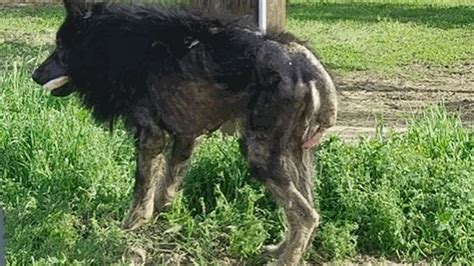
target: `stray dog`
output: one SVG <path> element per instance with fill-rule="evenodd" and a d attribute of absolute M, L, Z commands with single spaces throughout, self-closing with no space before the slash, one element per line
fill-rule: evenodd
<path fill-rule="evenodd" d="M 267 247 L 266 251 L 278 255 L 277 265 L 298 265 L 319 222 L 319 214 L 314 210 L 312 184 L 313 168 L 310 148 L 318 144 L 327 129 L 335 124 L 337 106 L 336 93 L 332 80 L 316 57 L 291 34 L 263 34 L 239 20 L 230 20 L 204 14 L 197 10 L 151 6 L 92 3 L 75 0 L 64 0 L 66 17 L 57 34 L 55 51 L 34 72 L 32 78 L 55 96 L 65 96 L 75 92 L 92 112 L 95 119 L 101 122 L 111 122 L 120 118 L 136 138 L 137 162 L 133 200 L 122 226 L 127 229 L 135 229 L 163 210 L 173 198 L 189 163 L 197 137 L 216 130 L 225 122 L 235 118 L 242 121 L 240 146 L 252 175 L 264 184 L 284 211 L 288 225 L 286 237 L 279 245 Z"/>

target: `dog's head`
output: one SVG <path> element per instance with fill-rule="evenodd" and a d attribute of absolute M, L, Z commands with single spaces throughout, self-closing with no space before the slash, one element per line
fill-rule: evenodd
<path fill-rule="evenodd" d="M 76 90 L 75 78 L 71 76 L 71 72 L 75 69 L 80 68 L 80 55 L 74 48 L 79 41 L 81 30 L 87 22 L 87 19 L 91 17 L 95 8 L 99 8 L 97 4 L 93 4 L 87 3 L 83 0 L 64 0 L 64 4 L 66 11 L 66 18 L 57 33 L 56 38 L 56 47 L 49 57 L 38 67 L 33 71 L 32 79 L 47 90 L 54 96 L 67 96 Z"/>

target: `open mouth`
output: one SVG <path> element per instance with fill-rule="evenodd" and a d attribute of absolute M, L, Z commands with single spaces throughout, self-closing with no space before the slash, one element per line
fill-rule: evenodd
<path fill-rule="evenodd" d="M 43 89 L 44 88 L 52 94 L 50 95 L 62 97 L 60 96 L 66 96 L 73 92 L 73 89 L 69 82 L 70 80 L 69 76 L 61 76 L 56 78 L 49 81 L 43 85 Z"/>

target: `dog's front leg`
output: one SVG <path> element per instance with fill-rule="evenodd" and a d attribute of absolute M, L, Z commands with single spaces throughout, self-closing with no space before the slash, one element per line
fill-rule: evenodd
<path fill-rule="evenodd" d="M 166 172 L 161 175 L 156 188 L 154 209 L 157 216 L 159 214 L 170 205 L 178 190 L 182 179 L 186 173 L 190 163 L 190 159 L 195 146 L 196 140 L 194 136 L 175 136 L 174 142 L 169 161 L 168 162 Z"/>
<path fill-rule="evenodd" d="M 154 199 L 156 183 L 160 176 L 167 172 L 167 166 L 170 154 L 169 150 L 172 145 L 172 140 L 164 130 L 156 128 L 141 128 L 138 135 L 137 144 L 137 165 L 133 199 L 130 206 L 129 212 L 123 223 L 123 228 L 131 230 L 136 229 L 151 219 L 153 215 L 154 205 Z"/>

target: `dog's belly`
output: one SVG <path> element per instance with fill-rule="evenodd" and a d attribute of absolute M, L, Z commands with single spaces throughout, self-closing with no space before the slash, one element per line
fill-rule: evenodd
<path fill-rule="evenodd" d="M 197 136 L 208 133 L 218 128 L 225 122 L 241 115 L 245 109 L 248 101 L 248 94 L 243 91 L 239 92 L 230 91 L 225 86 L 203 80 L 193 81 L 172 78 L 152 79 L 149 84 L 152 89 L 152 101 L 156 109 L 161 121 L 167 128 L 177 134 L 193 135 Z"/>

